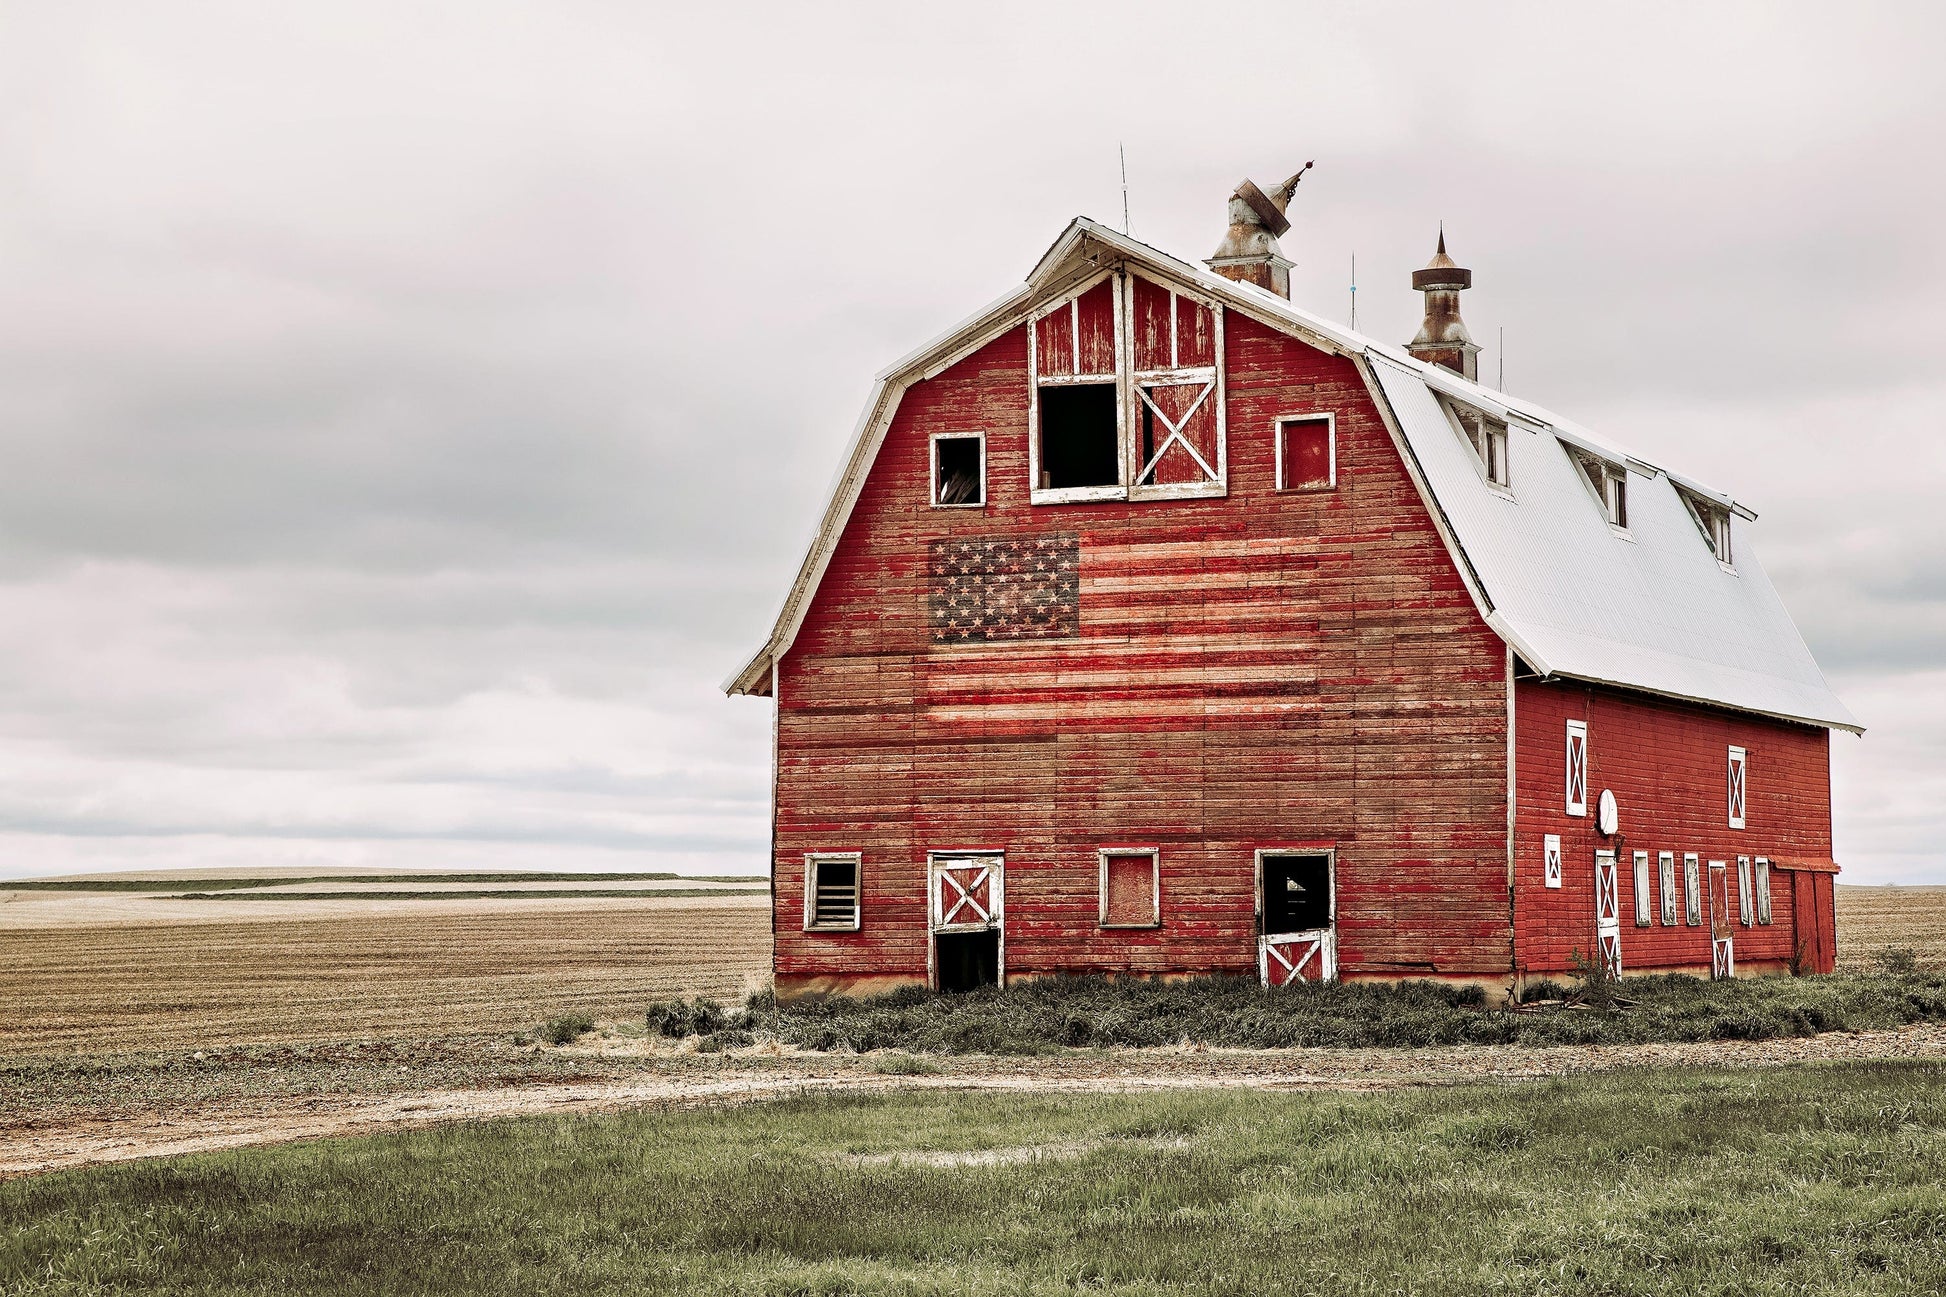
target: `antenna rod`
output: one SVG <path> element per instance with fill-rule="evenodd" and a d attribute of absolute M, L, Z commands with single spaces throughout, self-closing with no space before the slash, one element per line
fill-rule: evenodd
<path fill-rule="evenodd" d="M 1505 382 L 1504 343 L 1504 325 L 1500 325 L 1498 331 L 1499 335 L 1498 352 L 1498 363 L 1499 369 L 1498 390 L 1504 393 L 1506 391 Z"/>
<path fill-rule="evenodd" d="M 1357 327 L 1356 298 L 1357 287 L 1356 282 L 1356 257 L 1354 251 L 1351 256 L 1350 311 L 1349 327 L 1355 331 Z"/>
<path fill-rule="evenodd" d="M 1125 235 L 1130 234 L 1128 187 L 1126 164 L 1125 145 L 1118 141 L 1118 154 L 1120 158 L 1124 214 L 1123 231 Z"/>

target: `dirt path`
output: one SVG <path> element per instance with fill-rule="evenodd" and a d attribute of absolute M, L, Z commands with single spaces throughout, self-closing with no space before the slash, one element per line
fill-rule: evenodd
<path fill-rule="evenodd" d="M 1280 1051 L 1132 1050 L 1020 1059 L 983 1056 L 937 1060 L 938 1075 L 886 1075 L 878 1058 L 803 1054 L 780 1057 L 724 1056 L 719 1067 L 699 1072 L 693 1055 L 680 1066 L 646 1055 L 636 1076 L 476 1089 L 428 1089 L 388 1094 L 336 1094 L 172 1103 L 110 1120 L 70 1113 L 0 1131 L 0 1178 L 100 1163 L 336 1136 L 416 1129 L 451 1122 L 540 1114 L 686 1108 L 745 1103 L 813 1093 L 930 1089 L 1114 1093 L 1167 1088 L 1239 1087 L 1294 1090 L 1367 1091 L 1479 1081 L 1512 1081 L 1630 1067 L 1696 1065 L 1755 1067 L 1808 1062 L 1905 1059 L 1946 1060 L 1946 1025 L 1930 1024 L 1893 1032 L 1835 1033 L 1809 1039 L 1657 1045 Z"/>

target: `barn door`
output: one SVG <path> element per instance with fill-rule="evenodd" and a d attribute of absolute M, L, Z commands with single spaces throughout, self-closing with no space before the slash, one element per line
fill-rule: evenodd
<path fill-rule="evenodd" d="M 1596 852 L 1595 863 L 1596 938 L 1598 956 L 1610 977 L 1620 977 L 1622 970 L 1619 911 L 1617 854 L 1610 849 Z"/>
<path fill-rule="evenodd" d="M 1728 870 L 1726 861 L 1713 860 L 1708 863 L 1710 917 L 1712 933 L 1712 978 L 1725 979 L 1734 977 L 1734 918 L 1732 913 L 1728 887 Z"/>
<path fill-rule="evenodd" d="M 1002 974 L 1003 944 L 1003 857 L 997 853 L 931 853 L 930 859 L 929 900 L 931 936 L 931 970 L 934 989 L 959 992 L 999 982 Z"/>
<path fill-rule="evenodd" d="M 1258 852 L 1259 893 L 1259 973 L 1264 986 L 1275 988 L 1299 982 L 1336 980 L 1337 975 L 1334 858 L 1331 852 Z"/>

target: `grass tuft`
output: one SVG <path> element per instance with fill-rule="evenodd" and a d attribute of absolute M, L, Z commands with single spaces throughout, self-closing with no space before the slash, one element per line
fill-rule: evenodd
<path fill-rule="evenodd" d="M 594 1019 L 586 1013 L 571 1013 L 550 1019 L 541 1029 L 541 1036 L 551 1044 L 559 1046 L 571 1044 L 595 1029 Z"/>

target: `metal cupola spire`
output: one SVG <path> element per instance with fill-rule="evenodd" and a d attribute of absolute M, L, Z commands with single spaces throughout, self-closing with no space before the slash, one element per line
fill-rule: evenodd
<path fill-rule="evenodd" d="M 1420 330 L 1408 346 L 1408 351 L 1419 359 L 1446 366 L 1470 380 L 1477 380 L 1477 345 L 1473 342 L 1460 314 L 1459 293 L 1472 285 L 1471 271 L 1456 264 L 1447 253 L 1442 222 L 1435 254 L 1426 267 L 1412 274 L 1412 287 L 1425 295 L 1425 315 Z"/>

